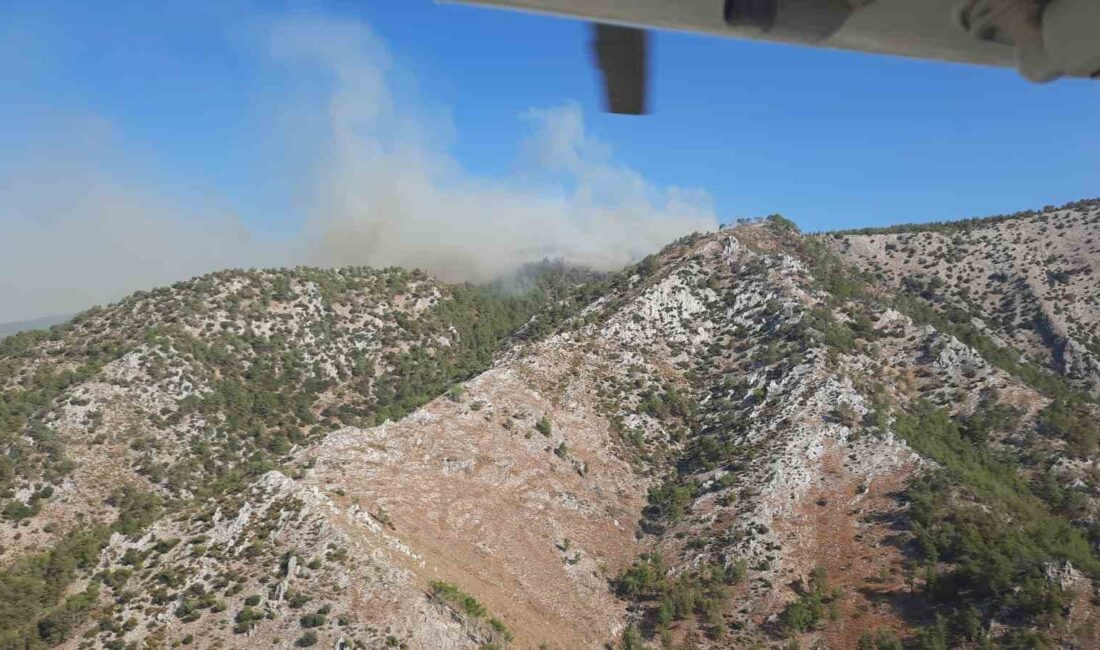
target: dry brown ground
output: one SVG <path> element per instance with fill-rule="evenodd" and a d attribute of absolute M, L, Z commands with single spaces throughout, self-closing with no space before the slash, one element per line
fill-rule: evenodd
<path fill-rule="evenodd" d="M 441 398 L 428 405 L 422 414 L 383 428 L 333 435 L 321 446 L 310 482 L 330 491 L 344 491 L 338 502 L 357 503 L 371 514 L 383 511 L 394 527 L 387 532 L 406 544 L 419 560 L 394 554 L 427 587 L 431 580 L 446 580 L 473 595 L 515 632 L 517 647 L 536 647 L 541 641 L 560 648 L 596 647 L 616 636 L 623 626 L 624 604 L 613 597 L 607 583 L 642 550 L 634 537 L 634 524 L 643 502 L 644 486 L 627 463 L 617 457 L 608 424 L 591 403 L 579 399 L 558 405 L 533 388 L 521 373 L 498 368 L 470 383 L 465 404 Z M 533 424 L 545 413 L 554 424 L 549 438 L 533 430 Z M 562 440 L 569 449 L 564 459 L 553 451 Z M 474 400 L 484 403 L 478 411 L 470 407 Z"/>
<path fill-rule="evenodd" d="M 808 491 L 790 516 L 777 521 L 776 528 L 785 549 L 788 583 L 782 586 L 793 601 L 796 587 L 806 580 L 814 567 L 825 567 L 829 584 L 840 588 L 844 594 L 838 605 L 839 618 L 817 633 L 807 635 L 807 639 L 816 638 L 832 649 L 854 648 L 863 633 L 885 628 L 905 637 L 909 628 L 898 614 L 899 608 L 913 613 L 915 604 L 904 579 L 904 559 L 898 539 L 899 533 L 890 523 L 899 506 L 892 494 L 901 489 L 912 472 L 912 468 L 874 477 L 864 494 L 858 494 L 859 481 L 844 469 L 843 449 L 831 449 L 822 458 L 822 476 L 819 485 Z"/>

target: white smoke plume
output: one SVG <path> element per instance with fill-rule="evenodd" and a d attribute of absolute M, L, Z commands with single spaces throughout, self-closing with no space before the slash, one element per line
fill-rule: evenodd
<path fill-rule="evenodd" d="M 419 266 L 449 279 L 487 280 L 545 255 L 602 268 L 618 267 L 688 231 L 712 229 L 717 222 L 706 195 L 651 187 L 639 173 L 611 161 L 603 146 L 587 135 L 579 106 L 572 104 L 527 113 L 534 132 L 522 148 L 537 170 L 558 177 L 557 186 L 532 188 L 525 178 L 484 179 L 471 176 L 419 125 L 406 118 L 388 83 L 388 58 L 378 40 L 365 25 L 316 19 L 284 23 L 273 31 L 272 42 L 278 54 L 314 64 L 331 77 L 332 94 L 327 106 L 330 146 L 319 174 L 316 201 L 306 232 L 312 237 L 311 260 L 320 264 L 368 263 L 375 265 Z"/>
<path fill-rule="evenodd" d="M 76 138 L 94 143 L 61 152 L 66 163 L 60 166 L 56 149 L 0 174 L 0 322 L 73 311 L 139 290 L 225 267 L 309 265 L 355 265 L 421 267 L 447 280 L 489 281 L 534 260 L 550 257 L 603 269 L 617 268 L 690 231 L 715 229 L 717 222 L 709 196 L 702 192 L 652 186 L 639 172 L 615 162 L 607 146 L 587 134 L 581 109 L 575 104 L 531 110 L 521 117 L 532 127 L 529 137 L 518 145 L 519 171 L 504 178 L 486 178 L 467 172 L 448 150 L 455 129 L 394 89 L 407 87 L 384 44 L 364 22 L 300 15 L 264 21 L 268 64 L 303 79 L 302 87 L 315 95 L 286 97 L 286 110 L 270 136 L 288 156 L 300 157 L 304 185 L 309 188 L 297 236 L 285 243 L 258 243 L 240 222 L 197 200 L 179 200 L 170 190 L 137 181 L 140 175 L 114 161 L 108 137 Z"/>

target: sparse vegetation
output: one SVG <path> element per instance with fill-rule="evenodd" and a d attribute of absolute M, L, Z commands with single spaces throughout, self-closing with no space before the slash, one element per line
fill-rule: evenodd
<path fill-rule="evenodd" d="M 1042 220 L 1050 211 L 1027 217 L 1050 232 L 1036 249 L 1034 282 L 1025 286 L 1007 261 L 993 270 L 971 263 L 1016 234 L 1012 220 L 895 230 L 887 242 L 851 253 L 844 235 L 804 236 L 782 215 L 747 221 L 734 232 L 688 236 L 615 275 L 600 276 L 548 262 L 525 270 L 515 285 L 441 285 L 418 271 L 364 269 L 235 271 L 204 276 L 87 313 L 64 327 L 0 340 L 0 522 L 7 530 L 0 584 L 0 647 L 39 648 L 64 642 L 121 649 L 129 644 L 205 646 L 209 626 L 243 635 L 277 626 L 298 647 L 312 647 L 336 633 L 391 648 L 410 643 L 363 611 L 332 604 L 333 585 L 388 580 L 387 588 L 412 590 L 327 517 L 348 517 L 395 547 L 393 531 L 434 521 L 437 514 L 400 521 L 415 505 L 365 480 L 358 454 L 410 472 L 437 465 L 461 483 L 417 484 L 428 498 L 494 471 L 493 481 L 535 477 L 538 509 L 569 513 L 532 541 L 555 560 L 546 593 L 569 596 L 555 580 L 605 579 L 629 607 L 619 647 L 798 645 L 807 632 L 845 633 L 840 611 L 867 612 L 868 586 L 886 593 L 857 645 L 862 650 L 1082 645 L 1075 583 L 1100 579 L 1095 518 L 1100 407 L 1082 379 L 1100 344 L 1100 328 L 1080 318 L 1090 268 L 1064 246 L 1046 246 L 1074 226 Z M 870 567 L 839 565 L 817 551 L 812 561 L 827 564 L 795 584 L 783 572 L 808 565 L 801 539 L 792 548 L 788 512 L 800 523 L 858 517 L 854 543 Z M 453 583 L 431 582 L 429 612 L 460 620 L 467 636 L 486 647 L 507 647 L 513 632 L 482 602 Z M 474 427 L 494 443 L 419 452 L 421 461 L 383 434 L 419 426 L 420 416 L 445 437 Z M 617 558 L 593 530 L 654 547 L 614 578 Z M 492 552 L 508 538 L 491 533 L 469 541 L 480 554 Z M 443 395 L 416 418 L 361 434 L 357 430 L 396 420 Z M 761 593 L 782 594 L 788 606 L 759 611 Z M 626 511 L 642 485 L 649 487 L 642 513 Z M 878 555 L 895 542 L 908 565 Z M 511 547 L 499 556 L 503 571 L 517 571 Z M 869 260 L 889 254 L 907 276 Z M 507 371 L 468 383 L 494 362 Z M 535 399 L 499 387 L 516 379 Z M 349 441 L 364 446 L 337 458 L 333 449 Z M 73 472 L 74 462 L 91 460 L 91 473 Z M 1005 226 L 981 248 L 989 224 Z M 912 464 L 909 449 L 936 465 Z M 1048 303 L 1036 311 L 1029 290 Z"/>
<path fill-rule="evenodd" d="M 436 580 L 431 582 L 432 597 L 441 602 L 449 604 L 473 621 L 484 621 L 488 624 L 488 628 L 502 640 L 509 642 L 512 638 L 512 634 L 505 624 L 500 619 L 489 615 L 487 608 L 471 595 L 464 592 L 454 584 Z"/>
<path fill-rule="evenodd" d="M 662 556 L 656 553 L 642 555 L 616 581 L 616 592 L 622 597 L 632 599 L 646 605 L 648 614 L 647 621 L 654 633 L 658 634 L 674 621 L 682 621 L 694 616 L 714 636 L 724 636 L 726 626 L 721 613 L 728 598 L 728 586 L 740 582 L 745 576 L 746 566 L 741 562 L 725 566 L 708 564 L 674 578 L 668 577 L 668 569 Z"/>
<path fill-rule="evenodd" d="M 1068 598 L 1061 588 L 1044 577 L 1045 566 L 1068 560 L 1076 567 L 1095 574 L 1100 565 L 1086 537 L 1069 522 L 1051 512 L 1050 507 L 1034 494 L 1025 479 L 1013 468 L 1000 460 L 982 444 L 969 441 L 964 435 L 959 424 L 942 411 L 924 403 L 914 415 L 899 414 L 894 429 L 921 452 L 940 463 L 944 471 L 917 478 L 909 488 L 909 517 L 920 552 L 926 561 L 925 591 L 931 600 L 945 608 L 955 640 L 966 640 L 974 633 L 968 621 L 975 616 L 974 604 L 980 604 L 987 615 L 1029 624 L 1058 621 Z"/>
<path fill-rule="evenodd" d="M 790 637 L 819 627 L 827 621 L 836 621 L 838 617 L 836 606 L 837 602 L 843 595 L 840 589 L 829 586 L 825 569 L 817 566 L 811 573 L 806 590 L 799 599 L 787 606 L 779 616 L 779 628 L 785 636 Z"/>

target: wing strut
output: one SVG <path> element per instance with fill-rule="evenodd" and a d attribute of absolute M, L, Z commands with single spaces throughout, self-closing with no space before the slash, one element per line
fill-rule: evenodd
<path fill-rule="evenodd" d="M 602 73 L 608 110 L 614 113 L 639 115 L 647 113 L 648 57 L 648 34 L 645 30 L 601 23 L 594 23 L 594 34 L 593 45 L 596 62 Z"/>

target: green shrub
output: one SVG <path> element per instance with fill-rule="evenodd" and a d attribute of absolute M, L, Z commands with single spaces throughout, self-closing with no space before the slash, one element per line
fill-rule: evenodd
<path fill-rule="evenodd" d="M 433 592 L 433 596 L 450 603 L 456 606 L 468 615 L 476 619 L 483 617 L 486 613 L 486 608 L 472 596 L 462 591 L 455 585 L 441 581 L 432 581 L 430 586 Z"/>
<path fill-rule="evenodd" d="M 881 629 L 874 634 L 865 633 L 860 636 L 857 645 L 857 650 L 903 650 L 903 645 L 896 635 L 891 630 Z"/>
<path fill-rule="evenodd" d="M 9 647 L 17 640 L 34 639 L 43 633 L 53 640 L 66 636 L 95 603 L 99 591 L 94 586 L 68 599 L 53 611 L 65 589 L 79 571 L 92 569 L 98 560 L 100 550 L 105 544 L 111 532 L 105 526 L 71 532 L 63 537 L 50 550 L 20 558 L 0 573 L 0 647 Z"/>
<path fill-rule="evenodd" d="M 787 606 L 779 617 L 779 628 L 785 636 L 790 637 L 818 627 L 824 623 L 826 619 L 835 619 L 835 604 L 841 596 L 839 589 L 831 589 L 828 584 L 825 569 L 817 566 L 813 571 L 810 578 L 807 592 L 796 601 Z"/>
<path fill-rule="evenodd" d="M 619 596 L 648 604 L 658 626 L 663 627 L 673 621 L 685 620 L 695 614 L 715 634 L 723 634 L 724 624 L 720 611 L 728 597 L 727 585 L 736 583 L 743 579 L 744 563 L 736 563 L 729 568 L 707 563 L 693 571 L 682 574 L 674 579 L 667 578 L 667 570 L 660 553 L 644 554 L 622 573 L 615 582 L 616 591 Z"/>
<path fill-rule="evenodd" d="M 315 628 L 324 625 L 326 621 L 326 617 L 323 613 L 317 613 L 307 614 L 299 618 L 300 625 L 305 628 Z"/>
<path fill-rule="evenodd" d="M 68 639 L 76 627 L 82 624 L 98 602 L 99 594 L 99 586 L 93 583 L 85 591 L 67 598 L 62 605 L 47 614 L 39 620 L 37 625 L 38 637 L 44 642 L 52 646 L 57 645 Z"/>

